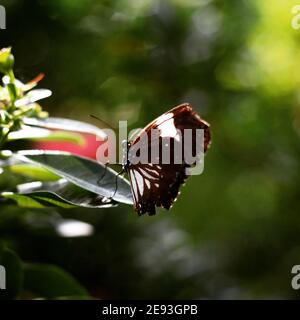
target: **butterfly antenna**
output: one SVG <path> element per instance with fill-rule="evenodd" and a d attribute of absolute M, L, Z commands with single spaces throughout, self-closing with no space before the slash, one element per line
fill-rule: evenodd
<path fill-rule="evenodd" d="M 119 130 L 115 128 L 103 120 L 98 117 L 94 115 L 90 114 L 90 118 L 91 117 L 101 122 L 104 127 L 109 128 L 116 132 L 119 132 Z M 117 149 L 117 152 L 119 151 L 118 147 Z M 119 157 L 118 153 L 117 153 L 117 157 Z"/>

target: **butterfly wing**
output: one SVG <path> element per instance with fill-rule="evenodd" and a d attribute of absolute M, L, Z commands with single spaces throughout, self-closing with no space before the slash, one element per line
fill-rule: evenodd
<path fill-rule="evenodd" d="M 204 120 L 200 118 L 200 117 L 197 113 L 193 111 L 192 107 L 188 102 L 183 104 L 179 105 L 168 111 L 151 122 L 139 132 L 131 143 L 132 146 L 139 140 L 141 136 L 144 132 L 149 133 L 153 129 L 158 129 L 163 131 L 166 129 L 173 127 L 181 131 L 184 129 L 204 129 L 204 151 L 206 152 L 209 146 L 211 141 L 211 137 L 209 128 L 209 124 Z M 163 132 L 163 136 L 172 136 L 174 133 L 169 134 L 169 132 Z"/>
<path fill-rule="evenodd" d="M 187 177 L 185 169 L 191 166 L 182 161 L 181 163 L 176 162 L 171 156 L 169 164 L 165 164 L 162 160 L 162 152 L 158 153 L 155 161 L 151 162 L 152 158 L 150 160 L 151 149 L 155 144 L 160 146 L 160 148 L 169 147 L 172 156 L 176 144 L 182 142 L 178 138 L 184 129 L 204 129 L 204 151 L 206 151 L 210 143 L 210 137 L 209 124 L 203 120 L 194 112 L 189 104 L 182 104 L 165 113 L 153 121 L 144 128 L 134 140 L 131 144 L 130 152 L 136 154 L 137 145 L 141 153 L 147 148 L 149 158 L 147 163 L 134 163 L 130 161 L 126 168 L 130 179 L 135 209 L 139 215 L 147 213 L 150 215 L 155 214 L 155 208 L 158 207 L 170 208 L 178 195 L 180 187 L 185 181 Z M 151 131 L 157 128 L 158 135 L 154 140 Z M 143 144 L 141 140 L 143 135 L 148 137 L 146 143 Z M 193 150 L 196 143 L 196 137 L 193 134 Z"/>
<path fill-rule="evenodd" d="M 181 165 L 153 165 L 149 164 L 140 166 L 136 165 L 130 167 L 128 171 L 130 180 L 134 202 L 134 207 L 140 216 L 141 215 L 147 213 L 153 216 L 156 212 L 155 208 L 158 207 L 170 208 L 178 195 L 180 186 L 184 183 L 186 176 L 184 167 Z"/>

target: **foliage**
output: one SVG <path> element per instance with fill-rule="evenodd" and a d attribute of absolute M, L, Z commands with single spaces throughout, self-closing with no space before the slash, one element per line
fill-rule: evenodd
<path fill-rule="evenodd" d="M 59 207 L 66 209 L 77 207 L 98 208 L 108 208 L 116 205 L 120 202 L 132 204 L 131 194 L 128 181 L 119 176 L 116 172 L 95 161 L 65 152 L 57 151 L 21 150 L 17 151 L 3 150 L 1 154 L 1 169 L 3 174 L 6 170 L 8 180 L 12 174 L 27 178 L 25 183 L 19 183 L 18 179 L 15 184 L 7 188 L 0 193 L 2 207 L 7 202 L 13 202 L 21 208 L 36 208 Z M 3 87 L 0 87 L 0 146 L 3 147 L 7 143 L 26 139 L 42 141 L 66 141 L 84 145 L 84 139 L 76 131 L 84 132 L 105 138 L 105 132 L 92 125 L 74 120 L 59 118 L 49 118 L 37 101 L 51 95 L 51 91 L 44 89 L 33 89 L 42 77 L 40 76 L 26 84 L 16 79 L 13 72 L 14 58 L 10 48 L 5 48 L 0 51 L 0 72 L 4 73 L 3 82 Z M 0 262 L 8 270 L 7 281 L 9 285 L 5 292 L 5 298 L 13 298 L 18 296 L 22 290 L 47 298 L 54 298 L 72 296 L 86 297 L 87 293 L 71 276 L 54 266 L 35 265 L 25 264 L 25 268 L 15 253 L 5 247 Z M 101 181 L 95 172 L 104 177 Z M 23 276 L 25 280 L 23 287 Z"/>
<path fill-rule="evenodd" d="M 85 143 L 76 134 L 68 132 L 54 132 L 48 129 L 58 128 L 64 130 L 85 132 L 105 137 L 105 133 L 92 125 L 73 120 L 58 118 L 49 118 L 36 101 L 51 95 L 50 90 L 40 89 L 30 90 L 38 84 L 36 79 L 25 85 L 14 77 L 13 64 L 14 59 L 10 48 L 5 48 L 0 51 L 0 69 L 5 75 L 3 79 L 4 87 L 0 87 L 1 97 L 1 106 L 0 141 L 4 144 L 8 140 L 30 139 L 34 140 L 69 141 L 77 143 Z M 96 208 L 101 204 L 106 207 L 110 204 L 116 204 L 116 201 L 132 204 L 130 189 L 128 182 L 120 177 L 113 171 L 94 161 L 59 151 L 53 152 L 42 152 L 37 150 L 25 151 L 20 151 L 16 154 L 6 150 L 2 154 L 2 167 L 17 174 L 40 178 L 45 173 L 43 180 L 58 180 L 62 178 L 69 182 L 65 187 L 73 188 L 72 183 L 82 188 L 81 192 L 89 191 L 94 193 L 95 202 L 90 201 L 90 207 L 94 202 Z M 39 183 L 41 188 L 35 191 L 45 191 L 42 198 L 43 204 L 37 204 L 37 195 L 33 198 L 24 195 L 24 185 L 22 195 L 5 190 L 2 194 L 2 200 L 9 199 L 15 200 L 18 205 L 29 207 L 40 207 L 57 204 L 51 197 L 47 198 L 47 188 L 39 181 L 34 181 L 35 185 Z M 56 196 L 55 191 L 61 187 L 61 183 L 51 184 L 51 190 Z M 94 173 L 98 171 L 106 179 L 100 180 Z M 80 207 L 80 202 L 74 200 L 71 205 Z M 116 193 L 116 180 L 119 181 Z M 62 198 L 62 200 L 68 202 L 68 200 Z M 27 162 L 31 163 L 30 168 Z M 16 189 L 20 188 L 17 184 Z"/>

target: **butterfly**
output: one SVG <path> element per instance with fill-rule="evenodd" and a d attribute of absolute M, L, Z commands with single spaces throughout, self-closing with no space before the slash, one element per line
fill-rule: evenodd
<path fill-rule="evenodd" d="M 190 129 L 192 140 L 192 153 L 196 153 L 196 129 L 203 129 L 203 150 L 205 153 L 210 144 L 211 138 L 209 124 L 200 117 L 192 108 L 190 104 L 184 103 L 168 111 L 157 118 L 150 123 L 135 136 L 131 141 L 127 142 L 126 157 L 122 167 L 129 177 L 135 210 L 140 215 L 146 214 L 153 215 L 156 213 L 156 207 L 162 207 L 169 210 L 176 199 L 182 184 L 184 184 L 188 176 L 186 170 L 196 165 L 196 160 L 192 163 L 187 163 L 183 155 L 183 148 L 175 149 L 178 147 L 184 143 L 184 130 Z M 163 161 L 164 153 L 165 148 L 169 150 L 169 162 Z M 146 154 L 146 161 L 133 161 L 142 156 L 142 153 Z M 178 150 L 177 155 L 174 149 Z"/>

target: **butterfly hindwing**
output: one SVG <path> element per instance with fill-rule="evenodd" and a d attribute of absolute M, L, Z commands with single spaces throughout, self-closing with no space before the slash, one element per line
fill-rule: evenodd
<path fill-rule="evenodd" d="M 180 185 L 184 183 L 186 176 L 184 167 L 181 165 L 176 165 L 172 166 L 164 164 L 162 165 L 153 165 L 152 164 L 140 166 L 136 165 L 129 168 L 128 170 L 131 183 L 135 209 L 140 215 L 147 213 L 151 215 L 155 214 L 155 207 L 163 207 L 167 209 L 171 207 L 177 196 L 179 191 Z"/>

